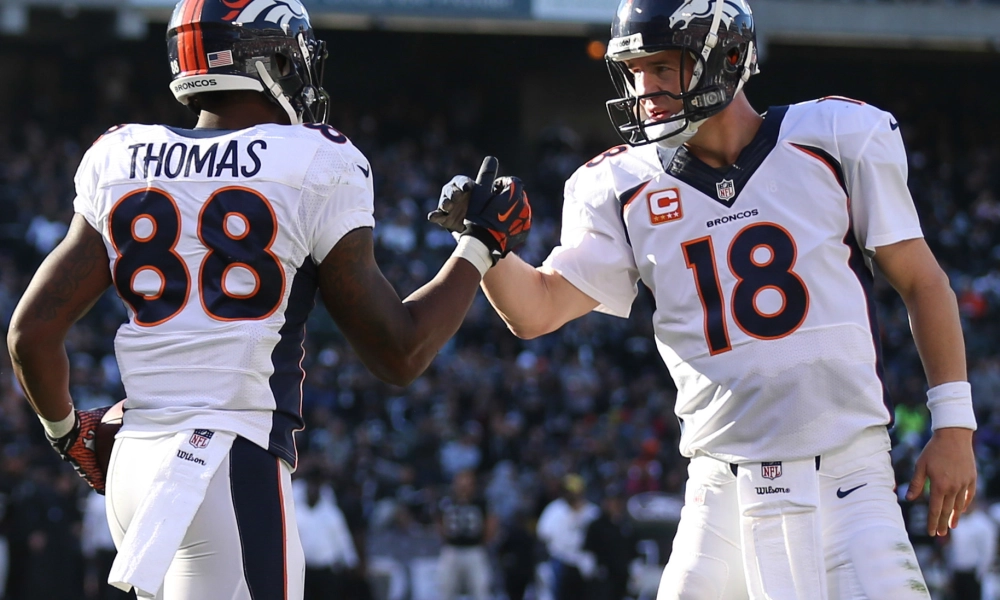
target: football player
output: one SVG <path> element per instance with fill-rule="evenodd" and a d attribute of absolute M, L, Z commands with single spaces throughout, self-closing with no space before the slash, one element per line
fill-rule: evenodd
<path fill-rule="evenodd" d="M 515 179 L 496 179 L 496 191 L 505 190 L 478 214 L 473 214 L 454 254 L 433 280 L 402 302 L 373 259 L 373 186 L 370 162 L 343 134 L 325 123 L 328 98 L 321 85 L 326 46 L 315 37 L 300 0 L 183 0 L 176 6 L 166 33 L 173 95 L 199 115 L 195 129 L 129 124 L 109 131 L 86 153 L 76 175 L 75 214 L 67 236 L 39 268 L 19 304 L 9 328 L 8 343 L 18 377 L 53 446 L 100 491 L 105 484 L 95 463 L 92 443 L 100 413 L 75 411 L 68 389 L 69 372 L 63 343 L 69 327 L 112 285 L 127 307 L 129 317 L 116 334 L 116 352 L 128 401 L 111 459 L 106 491 L 109 519 L 119 551 L 110 582 L 145 599 L 302 598 L 304 562 L 295 524 L 289 478 L 297 460 L 293 433 L 303 427 L 301 397 L 304 327 L 318 288 L 326 307 L 365 365 L 382 380 L 403 386 L 421 374 L 461 323 L 483 275 L 501 256 L 523 242 L 530 228 L 530 206 Z M 497 163 L 489 159 L 482 178 L 492 187 Z"/>
<path fill-rule="evenodd" d="M 503 259 L 482 281 L 489 299 L 514 333 L 525 339 L 543 335 L 593 310 L 627 318 L 640 280 L 655 295 L 654 331 L 658 348 L 678 388 L 675 411 L 682 424 L 680 451 L 691 458 L 683 512 L 658 599 L 833 599 L 860 598 L 898 600 L 929 597 L 896 503 L 887 429 L 894 417 L 885 386 L 872 288 L 873 262 L 903 298 L 926 375 L 933 433 L 916 466 L 908 494 L 915 498 L 930 480 L 928 531 L 941 536 L 954 526 L 975 493 L 976 473 L 971 440 L 976 428 L 955 296 L 924 240 L 906 182 L 908 163 L 894 116 L 858 101 L 830 98 L 755 111 L 742 88 L 757 71 L 754 19 L 745 0 L 622 0 L 613 22 L 606 60 L 619 96 L 607 103 L 613 125 L 625 142 L 584 164 L 565 185 L 561 243 L 537 269 L 513 256 Z M 475 183 L 459 177 L 446 186 L 432 220 L 457 229 Z"/>
<path fill-rule="evenodd" d="M 486 500 L 478 496 L 475 470 L 462 470 L 453 476 L 451 493 L 440 501 L 438 513 L 435 518 L 438 531 L 442 538 L 443 543 L 438 562 L 438 581 L 442 600 L 454 600 L 458 598 L 464 587 L 473 600 L 489 600 L 491 566 L 488 547 L 495 537 L 500 520 L 490 511 Z"/>

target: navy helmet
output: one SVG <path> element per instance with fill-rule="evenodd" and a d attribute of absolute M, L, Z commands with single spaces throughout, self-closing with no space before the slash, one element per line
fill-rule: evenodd
<path fill-rule="evenodd" d="M 170 86 L 176 99 L 187 106 L 194 94 L 217 91 L 246 90 L 261 92 L 284 110 L 293 124 L 308 122 L 326 122 L 329 98 L 322 87 L 323 67 L 327 54 L 324 42 L 315 38 L 307 13 L 300 0 L 182 0 L 176 5 L 168 26 L 167 43 L 172 79 Z"/>
<path fill-rule="evenodd" d="M 622 0 L 612 24 L 606 60 L 618 97 L 606 103 L 613 126 L 623 140 L 634 146 L 657 142 L 668 147 L 677 147 L 692 137 L 702 122 L 725 108 L 736 96 L 750 77 L 758 72 L 754 23 L 750 8 L 745 0 Z M 638 96 L 632 75 L 624 61 L 651 55 L 665 50 L 681 50 L 680 94 L 661 91 Z M 683 110 L 667 119 L 654 122 L 645 115 L 641 105 L 641 100 L 664 95 L 683 102 Z M 688 69 L 692 74 L 690 84 L 685 88 L 683 74 Z"/>

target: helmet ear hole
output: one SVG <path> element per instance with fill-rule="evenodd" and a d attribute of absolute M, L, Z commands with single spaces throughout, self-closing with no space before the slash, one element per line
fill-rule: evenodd
<path fill-rule="evenodd" d="M 281 77 L 289 75 L 292 70 L 292 65 L 290 60 L 282 53 L 277 53 L 275 56 L 275 65 Z"/>
<path fill-rule="evenodd" d="M 735 71 L 741 64 L 742 53 L 739 47 L 733 47 L 726 53 L 725 67 L 729 72 Z"/>

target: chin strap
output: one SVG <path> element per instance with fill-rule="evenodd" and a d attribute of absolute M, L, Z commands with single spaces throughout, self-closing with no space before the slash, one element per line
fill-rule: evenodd
<path fill-rule="evenodd" d="M 697 132 L 704 120 L 696 121 L 691 121 L 686 119 L 684 127 L 678 129 L 678 133 L 657 141 L 656 144 L 664 148 L 672 150 L 680 147 L 692 138 Z"/>
<path fill-rule="evenodd" d="M 300 117 L 292 107 L 280 86 L 275 82 L 266 69 L 262 61 L 255 61 L 255 67 L 263 83 L 265 88 L 275 99 L 288 116 L 291 124 L 295 125 L 301 123 Z"/>
<path fill-rule="evenodd" d="M 748 43 L 746 60 L 743 61 L 741 77 L 737 84 L 734 95 L 738 94 L 750 77 L 758 73 L 759 69 L 754 61 L 756 57 L 756 48 L 754 43 L 752 41 Z"/>

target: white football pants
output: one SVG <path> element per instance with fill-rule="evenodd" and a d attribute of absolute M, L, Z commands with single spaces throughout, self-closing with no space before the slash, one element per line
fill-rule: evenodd
<path fill-rule="evenodd" d="M 288 464 L 243 438 L 237 437 L 229 453 L 209 484 L 206 496 L 174 557 L 155 600 L 301 600 L 303 596 L 305 563 L 296 525 Z M 120 546 L 132 518 L 166 453 L 177 451 L 172 434 L 150 439 L 122 438 L 116 439 L 110 463 L 107 490 L 107 514 L 115 544 Z"/>
<path fill-rule="evenodd" d="M 890 444 L 885 427 L 868 429 L 848 448 L 821 457 L 819 470 L 820 492 L 819 512 L 829 600 L 928 600 L 929 595 L 907 534 L 894 490 L 894 475 L 888 451 Z M 730 464 L 706 457 L 691 459 L 681 518 L 670 558 L 661 578 L 657 600 L 748 600 L 749 596 L 740 545 L 741 534 L 736 479 Z"/>

